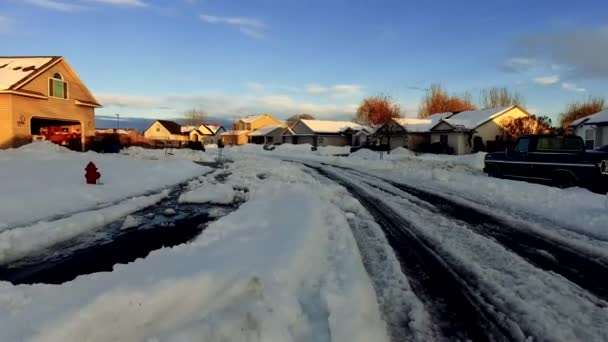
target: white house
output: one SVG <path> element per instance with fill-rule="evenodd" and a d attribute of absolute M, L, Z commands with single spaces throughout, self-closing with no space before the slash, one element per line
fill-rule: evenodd
<path fill-rule="evenodd" d="M 270 125 L 258 129 L 252 132 L 248 133 L 250 143 L 259 144 L 269 144 L 278 143 L 283 141 L 282 135 L 288 128 L 284 125 Z"/>
<path fill-rule="evenodd" d="M 420 145 L 425 143 L 430 144 L 431 136 L 430 129 L 438 123 L 443 118 L 454 114 L 453 113 L 436 113 L 422 119 L 416 118 L 394 118 L 376 130 L 375 135 L 380 145 L 390 145 L 390 149 L 401 147 L 405 147 L 411 150 L 417 150 Z"/>
<path fill-rule="evenodd" d="M 286 130 L 283 134 L 283 139 L 285 143 L 302 144 L 310 144 L 314 146 L 350 146 L 353 142 L 353 135 L 362 130 L 369 130 L 369 127 L 355 123 L 347 121 L 312 120 L 300 119 L 297 123 L 292 126 L 290 130 Z"/>
<path fill-rule="evenodd" d="M 574 130 L 575 134 L 584 139 L 586 147 L 589 150 L 601 147 L 608 144 L 608 109 L 589 116 L 573 121 L 571 126 Z"/>
<path fill-rule="evenodd" d="M 430 129 L 431 135 L 431 143 L 440 143 L 451 150 L 456 154 L 464 154 L 474 152 L 480 150 L 484 150 L 488 142 L 499 141 L 505 136 L 504 127 L 511 120 L 530 115 L 527 111 L 516 105 L 512 106 L 455 113 L 440 119 L 439 122 Z"/>

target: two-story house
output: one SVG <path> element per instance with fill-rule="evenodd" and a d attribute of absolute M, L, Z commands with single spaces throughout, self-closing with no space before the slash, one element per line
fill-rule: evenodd
<path fill-rule="evenodd" d="M 101 106 L 76 73 L 63 57 L 58 56 L 40 57 L 16 56 L 18 57 L 0 57 L 0 148 L 16 147 L 31 142 L 33 136 L 52 141 L 80 149 L 85 149 L 87 142 L 93 139 L 95 135 L 95 126 L 94 111 Z"/>
<path fill-rule="evenodd" d="M 252 115 L 241 118 L 233 123 L 233 129 L 221 134 L 222 138 L 221 139 L 225 145 L 240 145 L 247 144 L 250 138 L 249 133 L 268 126 L 284 126 L 284 123 L 283 123 L 272 116 L 268 114 L 263 114 L 261 115 Z"/>

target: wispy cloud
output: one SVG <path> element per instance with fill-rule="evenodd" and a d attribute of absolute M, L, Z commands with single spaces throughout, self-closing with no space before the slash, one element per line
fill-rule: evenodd
<path fill-rule="evenodd" d="M 587 89 L 582 87 L 578 87 L 576 84 L 568 82 L 563 82 L 562 84 L 562 88 L 566 90 L 578 92 L 586 92 L 587 90 Z"/>
<path fill-rule="evenodd" d="M 100 3 L 118 6 L 127 7 L 147 7 L 148 5 L 147 3 L 141 0 L 88 0 L 86 1 Z"/>
<path fill-rule="evenodd" d="M 97 98 L 105 108 L 100 110 L 100 115 L 113 113 L 116 108 L 122 108 L 121 111 L 157 113 L 159 108 L 169 107 L 177 114 L 184 110 L 195 107 L 203 108 L 211 115 L 219 117 L 232 118 L 248 114 L 265 112 L 274 114 L 278 117 L 285 118 L 291 115 L 301 113 L 311 113 L 319 118 L 351 117 L 356 112 L 357 104 L 352 103 L 317 103 L 299 100 L 289 95 L 277 94 L 264 96 L 211 94 L 207 95 L 181 95 L 161 97 L 136 96 L 112 94 L 97 94 Z"/>
<path fill-rule="evenodd" d="M 200 14 L 200 19 L 209 24 L 220 24 L 234 26 L 238 28 L 240 32 L 252 38 L 257 39 L 262 39 L 266 36 L 264 32 L 267 26 L 263 21 L 254 18 L 240 17 L 226 17 L 209 15 L 205 14 Z"/>
<path fill-rule="evenodd" d="M 358 95 L 361 93 L 361 86 L 357 85 L 352 85 L 346 84 L 336 85 L 328 87 L 314 84 L 306 86 L 305 90 L 308 94 L 320 96 L 331 97 L 344 97 Z"/>
<path fill-rule="evenodd" d="M 536 59 L 520 57 L 513 57 L 508 60 L 503 64 L 499 66 L 499 69 L 505 72 L 512 73 L 523 73 L 531 70 L 539 66 L 539 62 Z"/>
<path fill-rule="evenodd" d="M 72 3 L 63 2 L 52 0 L 24 0 L 25 3 L 28 3 L 36 6 L 59 11 L 68 12 L 72 12 L 83 9 L 83 6 Z"/>
<path fill-rule="evenodd" d="M 533 82 L 537 84 L 545 86 L 554 85 L 560 82 L 560 80 L 559 76 L 555 75 L 552 76 L 539 77 L 533 78 Z"/>

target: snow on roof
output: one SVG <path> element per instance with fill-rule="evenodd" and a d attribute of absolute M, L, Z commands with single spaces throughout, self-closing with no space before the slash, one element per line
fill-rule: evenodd
<path fill-rule="evenodd" d="M 469 130 L 475 129 L 482 124 L 498 116 L 504 112 L 514 107 L 515 106 L 510 106 L 506 107 L 502 107 L 471 111 L 465 111 L 455 114 L 454 114 L 442 120 L 457 128 Z"/>
<path fill-rule="evenodd" d="M 255 121 L 267 115 L 265 114 L 261 114 L 263 115 L 252 115 L 246 116 L 240 119 L 239 121 L 241 121 L 245 123 L 250 123 Z"/>
<path fill-rule="evenodd" d="M 589 125 L 593 124 L 608 123 L 608 109 L 603 111 L 602 111 L 580 119 L 578 119 L 572 122 L 571 126 L 577 126 L 581 124 Z"/>
<path fill-rule="evenodd" d="M 270 126 L 266 126 L 254 131 L 248 134 L 248 136 L 264 136 L 276 130 L 276 129 L 283 128 L 282 126 L 278 125 L 268 125 Z"/>
<path fill-rule="evenodd" d="M 58 57 L 0 57 L 0 90 L 6 90 L 37 71 L 43 66 Z"/>
<path fill-rule="evenodd" d="M 439 113 L 433 114 L 427 117 L 422 119 L 414 118 L 399 118 L 393 120 L 409 132 L 427 132 L 439 122 L 443 118 L 453 114 L 451 113 Z"/>
<path fill-rule="evenodd" d="M 204 125 L 214 134 L 218 133 L 217 132 L 221 127 L 222 126 L 214 125 Z"/>
<path fill-rule="evenodd" d="M 224 136 L 229 135 L 239 135 L 244 134 L 250 132 L 249 130 L 232 130 L 221 133 L 220 135 Z"/>
<path fill-rule="evenodd" d="M 344 121 L 338 121 L 316 120 L 309 120 L 301 119 L 300 121 L 311 129 L 314 133 L 339 133 L 344 131 L 348 129 L 359 130 L 364 129 L 365 126 L 360 125 L 352 122 Z"/>
<path fill-rule="evenodd" d="M 181 126 L 181 132 L 184 133 L 188 133 L 192 131 L 197 129 L 197 127 L 196 126 L 192 126 L 188 125 L 190 126 Z"/>

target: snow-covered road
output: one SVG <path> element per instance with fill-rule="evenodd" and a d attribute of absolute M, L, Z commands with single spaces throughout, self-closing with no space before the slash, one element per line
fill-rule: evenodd
<path fill-rule="evenodd" d="M 467 157 L 415 156 L 403 150 L 379 161 L 376 153 L 359 152 L 350 158 L 329 156 L 341 149 L 321 149 L 315 153 L 291 145 L 269 153 L 256 146 L 226 149 L 225 154 L 232 160 L 224 169 L 210 170 L 198 166 L 194 180 L 191 160 L 212 161 L 214 155 L 182 151 L 180 156 L 167 156 L 162 151 L 126 150 L 127 155 L 108 157 L 93 154 L 61 156 L 74 166 L 91 157 L 122 164 L 126 170 L 154 163 L 168 168 L 170 164 L 187 165 L 181 170 L 166 171 L 163 188 L 130 185 L 131 191 L 118 195 L 98 194 L 104 200 L 79 204 L 85 210 L 71 215 L 66 206 L 53 221 L 14 226 L 0 234 L 0 253 L 6 263 L 23 260 L 41 244 L 54 253 L 70 255 L 60 237 L 69 233 L 72 238 L 103 234 L 106 229 L 142 230 L 141 221 L 150 212 L 195 208 L 200 204 L 224 206 L 238 199 L 246 202 L 229 215 L 227 211 L 215 215 L 220 218 L 186 243 L 153 251 L 146 257 L 127 264 L 115 264 L 111 272 L 83 273 L 75 279 L 59 284 L 15 285 L 0 281 L 0 341 L 189 341 L 204 338 L 207 341 L 441 341 L 460 340 L 608 341 L 608 282 L 601 276 L 608 271 L 608 235 L 599 222 L 607 218 L 602 197 L 582 191 L 567 191 L 509 181 L 490 180 L 479 173 L 480 156 Z M 157 194 L 163 198 L 143 197 L 148 202 L 124 211 L 99 212 L 134 195 L 157 196 L 146 191 L 159 190 L 191 178 L 180 190 Z M 60 222 L 82 214 L 81 220 L 95 222 L 95 216 L 113 221 L 82 228 Z M 14 151 L 2 156 L 0 161 L 24 159 Z M 106 189 L 126 183 L 109 176 Z M 28 222 L 14 212 L 10 222 Z M 60 157 L 47 152 L 51 164 Z M 54 177 L 67 184 L 68 178 Z"/>

